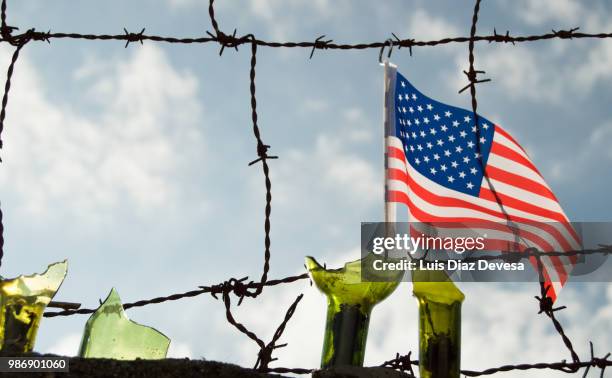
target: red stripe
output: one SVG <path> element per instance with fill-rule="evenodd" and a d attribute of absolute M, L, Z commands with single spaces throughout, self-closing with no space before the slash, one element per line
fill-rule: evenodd
<path fill-rule="evenodd" d="M 526 158 L 517 152 L 513 150 L 508 147 L 497 142 L 493 141 L 491 148 L 490 153 L 497 155 L 513 161 L 526 167 L 533 171 L 541 177 L 541 175 L 537 169 L 530 160 Z"/>
<path fill-rule="evenodd" d="M 490 178 L 530 192 L 553 200 L 558 202 L 553 193 L 545 186 L 532 180 L 519 175 L 514 174 L 492 166 L 488 165 L 485 170 L 485 174 Z"/>
<path fill-rule="evenodd" d="M 396 147 L 392 146 L 389 146 L 387 153 L 389 158 L 396 158 L 403 161 L 404 163 L 406 162 L 405 158 L 405 154 L 404 151 L 401 150 Z"/>

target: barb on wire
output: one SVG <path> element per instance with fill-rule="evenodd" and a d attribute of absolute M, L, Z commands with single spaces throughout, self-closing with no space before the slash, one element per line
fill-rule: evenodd
<path fill-rule="evenodd" d="M 312 47 L 311 53 L 310 54 L 309 59 L 313 59 L 312 58 L 316 49 L 327 49 L 329 44 L 334 41 L 331 39 L 327 40 L 323 40 L 324 37 L 325 39 L 325 35 L 320 35 L 315 41 Z"/>
<path fill-rule="evenodd" d="M 573 39 L 575 35 L 574 33 L 578 30 L 579 30 L 579 27 L 576 27 L 569 30 L 563 30 L 555 31 L 553 28 L 552 33 L 557 37 L 563 39 Z"/>
<path fill-rule="evenodd" d="M 303 298 L 303 294 L 299 294 L 287 311 L 283 320 L 276 330 L 270 342 L 263 348 L 260 351 L 254 368 L 261 371 L 266 371 L 270 363 L 277 360 L 277 358 L 273 358 L 272 354 L 274 350 L 285 347 L 289 344 L 286 343 L 282 344 L 276 344 L 282 335 L 288 322 L 293 315 L 299 303 Z"/>
<path fill-rule="evenodd" d="M 412 352 L 411 351 L 406 355 L 400 355 L 400 353 L 397 353 L 395 358 L 391 360 L 383 362 L 379 367 L 386 367 L 401 371 L 402 372 L 406 372 L 412 377 L 416 377 L 413 369 L 413 365 L 418 365 L 420 361 L 416 360 L 412 360 L 411 357 Z"/>
<path fill-rule="evenodd" d="M 540 287 L 540 296 L 535 297 L 539 303 L 539 310 L 538 314 L 543 313 L 547 315 L 551 320 L 555 329 L 560 335 L 565 346 L 571 354 L 572 360 L 575 364 L 580 362 L 578 355 L 574 349 L 570 339 L 566 334 L 560 322 L 555 318 L 555 312 L 567 308 L 564 306 L 553 309 L 553 299 L 547 295 L 552 286 L 550 284 L 546 285 L 544 277 L 544 267 L 541 260 L 542 256 L 536 256 Z M 580 368 L 576 367 L 566 367 L 559 369 L 565 372 L 571 373 L 575 372 Z"/>
<path fill-rule="evenodd" d="M 141 28 L 143 29 L 138 33 L 133 33 L 129 32 L 125 27 L 124 30 L 126 38 L 126 42 L 124 47 L 127 48 L 130 43 L 135 42 L 140 42 L 141 45 L 145 44 L 143 43 L 145 28 Z"/>

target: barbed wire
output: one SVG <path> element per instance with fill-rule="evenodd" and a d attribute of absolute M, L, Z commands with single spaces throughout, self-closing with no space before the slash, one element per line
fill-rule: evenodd
<path fill-rule="evenodd" d="M 476 31 L 481 0 L 476 0 L 474 9 L 469 37 L 450 37 L 434 40 L 400 39 L 395 33 L 391 33 L 392 37 L 382 42 L 358 43 L 336 43 L 322 35 L 312 41 L 292 42 L 269 41 L 256 38 L 252 33 L 238 36 L 236 28 L 230 36 L 222 31 L 215 16 L 214 0 L 209 0 L 209 17 L 213 32 L 207 31 L 205 36 L 193 37 L 176 37 L 145 34 L 145 27 L 139 33 L 129 32 L 126 27 L 123 34 L 89 34 L 58 32 L 39 32 L 32 28 L 23 33 L 13 33 L 19 28 L 7 25 L 7 0 L 2 0 L 0 7 L 0 42 L 5 42 L 15 47 L 8 67 L 0 111 L 0 148 L 2 148 L 2 132 L 4 128 L 12 77 L 21 51 L 29 42 L 38 41 L 51 42 L 58 39 L 79 39 L 93 41 L 125 41 L 126 48 L 132 43 L 138 42 L 142 44 L 146 41 L 182 44 L 200 44 L 213 43 L 220 47 L 219 56 L 228 48 L 236 49 L 247 44 L 251 46 L 249 80 L 252 129 L 256 144 L 257 158 L 250 162 L 248 166 L 261 163 L 265 189 L 264 228 L 264 261 L 260 280 L 247 282 L 248 276 L 240 279 L 231 278 L 221 283 L 208 286 L 202 286 L 198 289 L 124 304 L 124 310 L 208 294 L 223 302 L 228 322 L 258 345 L 259 350 L 254 369 L 261 372 L 307 374 L 317 369 L 300 368 L 268 367 L 274 360 L 273 351 L 288 344 L 277 344 L 303 296 L 301 293 L 288 308 L 282 321 L 267 344 L 258 336 L 235 318 L 232 312 L 231 295 L 238 297 L 237 307 L 241 305 L 244 298 L 256 298 L 263 292 L 265 287 L 287 284 L 309 278 L 306 273 L 273 280 L 268 279 L 270 267 L 271 247 L 272 186 L 268 161 L 279 157 L 268 155 L 269 145 L 264 143 L 258 121 L 255 77 L 258 47 L 283 48 L 310 48 L 310 60 L 317 50 L 353 50 L 380 49 L 379 60 L 387 46 L 389 58 L 394 48 L 408 48 L 411 56 L 413 47 L 431 47 L 454 43 L 468 43 L 469 67 L 464 73 L 468 79 L 468 84 L 459 93 L 469 88 L 475 124 L 478 125 L 476 85 L 491 80 L 476 78 L 485 71 L 476 70 L 474 49 L 476 42 L 503 43 L 522 43 L 557 39 L 612 38 L 612 32 L 590 33 L 579 32 L 577 27 L 535 35 L 513 36 L 507 30 L 505 34 L 498 34 L 495 28 L 492 35 L 476 35 Z M 606 367 L 612 366 L 609 353 L 602 357 L 596 357 L 591 342 L 590 347 L 591 355 L 589 361 L 581 361 L 563 327 L 554 314 L 566 307 L 554 308 L 552 299 L 547 295 L 551 287 L 544 284 L 542 257 L 611 254 L 612 246 L 602 246 L 598 249 L 563 252 L 542 252 L 535 250 L 505 253 L 501 255 L 482 256 L 477 259 L 514 261 L 527 258 L 536 258 L 540 280 L 540 295 L 535 297 L 539 304 L 539 313 L 543 313 L 551 320 L 565 347 L 570 353 L 572 361 L 505 365 L 480 371 L 462 370 L 462 375 L 474 377 L 516 370 L 549 369 L 573 373 L 585 368 L 584 377 L 588 374 L 590 368 L 600 368 L 602 378 Z M 412 360 L 410 351 L 407 355 L 396 354 L 395 358 L 379 365 L 404 372 L 415 378 L 413 366 L 418 365 L 418 360 Z M 43 313 L 46 318 L 94 313 L 95 309 L 79 309 Z M 0 208 L 0 267 L 4 251 L 4 237 L 3 214 Z M 499 199 L 500 208 L 504 209 Z"/>

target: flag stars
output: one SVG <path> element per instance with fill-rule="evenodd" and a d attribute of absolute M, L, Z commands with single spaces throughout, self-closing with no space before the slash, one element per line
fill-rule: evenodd
<path fill-rule="evenodd" d="M 458 166 L 458 165 L 457 161 L 453 161 L 451 164 L 451 165 L 453 168 L 457 168 Z"/>
<path fill-rule="evenodd" d="M 406 85 L 405 81 L 402 81 L 401 84 L 404 89 Z"/>
<path fill-rule="evenodd" d="M 472 132 L 476 133 L 477 129 L 477 127 L 476 126 L 472 126 L 472 129 L 471 127 Z"/>
<path fill-rule="evenodd" d="M 403 100 L 403 98 L 401 94 L 399 95 L 398 96 L 398 100 L 401 101 Z"/>
<path fill-rule="evenodd" d="M 470 173 L 474 175 L 478 174 L 477 173 L 477 169 L 474 167 L 473 166 L 470 170 Z"/>
<path fill-rule="evenodd" d="M 479 153 L 478 152 L 474 153 L 475 160 L 476 159 L 480 159 L 482 155 Z"/>
<path fill-rule="evenodd" d="M 410 151 L 413 152 L 415 151 L 414 146 L 410 145 Z"/>
<path fill-rule="evenodd" d="M 444 173 L 447 169 L 447 166 L 443 164 L 441 165 L 440 166 L 440 171 L 441 169 Z"/>
<path fill-rule="evenodd" d="M 433 144 L 431 142 L 427 142 L 427 148 L 432 149 L 433 148 Z"/>
<path fill-rule="evenodd" d="M 455 148 L 456 152 L 461 153 L 463 150 L 461 146 L 458 146 Z"/>
<path fill-rule="evenodd" d="M 444 153 L 445 156 L 448 157 L 452 154 L 451 153 L 449 150 L 445 150 Z"/>
<path fill-rule="evenodd" d="M 463 158 L 463 162 L 467 164 L 470 162 L 470 158 L 466 156 Z"/>
<path fill-rule="evenodd" d="M 418 105 L 420 106 L 417 106 L 417 110 L 420 112 L 424 111 L 423 110 L 422 106 Z"/>
<path fill-rule="evenodd" d="M 437 114 L 434 115 L 434 120 L 437 121 L 441 120 L 440 119 L 440 116 Z"/>
<path fill-rule="evenodd" d="M 430 121 L 429 120 L 426 116 L 425 118 L 424 116 L 423 121 L 425 124 L 429 124 Z"/>
<path fill-rule="evenodd" d="M 422 151 L 423 149 L 422 145 L 420 144 L 418 144 L 417 147 L 418 151 Z"/>
<path fill-rule="evenodd" d="M 483 123 L 482 126 L 483 129 L 487 130 L 489 127 L 489 125 L 485 123 Z"/>
<path fill-rule="evenodd" d="M 417 138 L 417 134 L 414 132 L 412 132 L 411 135 L 413 139 L 416 139 Z"/>
<path fill-rule="evenodd" d="M 433 111 L 433 106 L 431 104 L 427 104 L 426 107 L 427 109 L 431 111 L 432 109 Z"/>
<path fill-rule="evenodd" d="M 438 171 L 434 168 L 431 168 L 430 170 L 431 174 L 435 175 L 437 172 Z"/>
<path fill-rule="evenodd" d="M 467 189 L 471 189 L 475 186 L 470 182 L 468 182 L 466 185 Z"/>
<path fill-rule="evenodd" d="M 413 100 L 417 100 L 417 98 L 416 94 L 413 93 L 411 97 Z"/>
<path fill-rule="evenodd" d="M 475 144 L 471 141 L 470 140 L 467 144 L 468 149 L 469 148 L 473 148 Z"/>
<path fill-rule="evenodd" d="M 467 133 L 465 131 L 461 131 L 460 134 L 461 137 L 464 138 L 466 137 Z"/>
<path fill-rule="evenodd" d="M 459 173 L 459 177 L 462 179 L 465 178 L 466 175 L 464 171 L 462 171 Z"/>
<path fill-rule="evenodd" d="M 416 125 L 420 125 L 420 122 L 417 117 L 416 119 L 415 117 L 414 122 Z"/>
<path fill-rule="evenodd" d="M 481 137 L 479 140 L 481 144 L 484 144 L 486 142 L 486 138 L 485 137 Z"/>
<path fill-rule="evenodd" d="M 452 115 L 453 114 L 449 111 L 446 111 L 445 113 L 445 117 L 450 118 Z"/>
<path fill-rule="evenodd" d="M 436 161 L 440 159 L 440 158 L 439 154 L 435 153 L 437 154 L 433 154 L 434 161 L 435 159 Z"/>
<path fill-rule="evenodd" d="M 471 120 L 470 116 L 465 116 L 464 118 L 464 122 L 469 123 Z"/>
<path fill-rule="evenodd" d="M 415 158 L 414 160 L 415 164 L 419 165 L 420 163 L 420 159 L 419 158 Z"/>
<path fill-rule="evenodd" d="M 453 183 L 455 180 L 453 176 L 448 176 L 448 181 L 451 183 Z"/>
<path fill-rule="evenodd" d="M 425 137 L 426 135 L 425 131 L 421 130 L 419 134 L 420 134 L 421 137 Z"/>
<path fill-rule="evenodd" d="M 410 113 L 414 113 L 414 108 L 410 106 L 408 109 Z"/>
<path fill-rule="evenodd" d="M 444 144 L 443 140 L 442 139 L 438 139 L 436 143 L 438 146 L 443 146 Z"/>
<path fill-rule="evenodd" d="M 407 112 L 407 109 L 404 107 L 402 107 L 402 112 L 405 113 Z"/>
<path fill-rule="evenodd" d="M 425 156 L 424 156 L 423 160 L 427 163 L 429 163 L 430 159 L 427 155 Z"/>
<path fill-rule="evenodd" d="M 448 130 L 447 126 L 443 125 L 440 127 L 443 132 L 446 132 Z"/>
<path fill-rule="evenodd" d="M 430 128 L 430 134 L 435 135 L 436 135 L 437 132 L 436 131 L 434 128 Z"/>
<path fill-rule="evenodd" d="M 459 122 L 455 120 L 455 121 L 452 122 L 453 127 L 457 127 L 459 126 Z"/>
<path fill-rule="evenodd" d="M 455 140 L 455 139 L 454 135 L 450 135 L 448 138 L 448 139 L 450 142 L 454 142 Z"/>

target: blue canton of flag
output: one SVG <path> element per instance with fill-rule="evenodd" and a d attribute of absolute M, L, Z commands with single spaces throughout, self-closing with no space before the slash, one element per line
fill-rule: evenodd
<path fill-rule="evenodd" d="M 422 94 L 406 79 L 398 71 L 395 92 L 396 136 L 403 142 L 407 161 L 420 173 L 431 180 L 447 188 L 475 196 L 479 195 L 481 182 L 484 175 L 482 167 L 486 165 L 492 143 L 495 126 L 485 118 L 479 117 L 478 126 L 475 125 L 473 112 L 440 103 Z"/>

